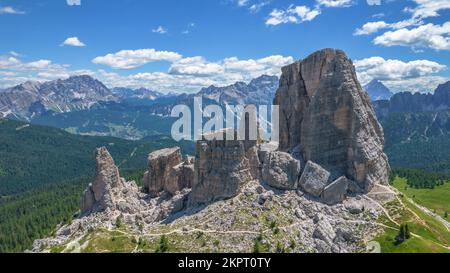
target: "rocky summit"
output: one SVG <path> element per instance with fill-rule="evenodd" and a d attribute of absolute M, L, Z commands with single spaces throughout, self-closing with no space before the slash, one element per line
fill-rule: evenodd
<path fill-rule="evenodd" d="M 343 252 L 364 251 L 364 243 L 380 229 L 375 223 L 382 210 L 375 193 L 367 198 L 366 193 L 376 186 L 383 195 L 383 202 L 394 197 L 383 185 L 387 183 L 389 166 L 383 151 L 383 132 L 376 118 L 369 98 L 358 82 L 352 62 L 339 50 L 325 49 L 284 68 L 275 102 L 280 105 L 280 143 L 259 140 L 237 140 L 237 130 L 227 129 L 205 136 L 197 142 L 195 157 L 183 157 L 179 148 L 168 148 L 151 153 L 148 158 L 148 169 L 144 176 L 144 188 L 140 191 L 134 182 L 127 182 L 121 178 L 113 160 L 105 148 L 98 149 L 96 154 L 97 164 L 96 178 L 83 194 L 81 207 L 82 217 L 58 230 L 56 238 L 36 241 L 33 251 L 41 251 L 63 244 L 68 251 L 72 238 L 82 238 L 85 243 L 94 240 L 89 230 L 103 228 L 103 232 L 111 232 L 121 218 L 127 225 L 127 230 L 122 232 L 150 240 L 157 234 L 179 234 L 182 238 L 177 247 L 185 251 L 218 251 L 216 241 L 227 238 L 220 251 L 235 252 L 248 252 L 256 239 L 264 236 L 268 240 L 261 245 L 269 245 L 279 239 L 277 234 L 282 233 L 283 245 L 290 244 L 292 249 L 299 252 Z M 203 236 L 204 243 L 193 249 L 195 242 Z M 214 241 L 215 249 L 209 249 L 205 240 Z M 250 118 L 245 117 L 245 122 L 249 128 Z M 189 247 L 182 242 L 191 242 Z"/>
<path fill-rule="evenodd" d="M 311 161 L 320 165 L 331 173 L 331 178 L 335 179 L 341 176 L 345 176 L 352 180 L 357 182 L 360 187 L 368 191 L 377 183 L 387 184 L 389 167 L 387 158 L 383 151 L 384 141 L 383 130 L 378 121 L 367 93 L 363 91 L 357 78 L 353 64 L 343 51 L 331 49 L 323 49 L 302 60 L 283 68 L 279 88 L 276 95 L 275 104 L 280 106 L 280 139 L 279 148 L 283 151 L 292 151 L 297 150 L 303 161 Z"/>

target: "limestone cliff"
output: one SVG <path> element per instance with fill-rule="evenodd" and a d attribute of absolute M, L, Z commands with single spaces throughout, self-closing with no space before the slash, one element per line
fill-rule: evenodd
<path fill-rule="evenodd" d="M 383 151 L 384 143 L 383 131 L 375 115 L 370 99 L 359 83 L 352 62 L 343 51 L 331 49 L 325 49 L 315 53 L 304 59 L 283 68 L 279 87 L 274 103 L 280 105 L 280 150 L 285 151 L 299 150 L 303 161 L 311 161 L 318 164 L 331 173 L 331 177 L 335 179 L 341 176 L 345 176 L 357 182 L 359 186 L 368 191 L 376 184 L 387 184 L 389 167 L 387 158 Z"/>

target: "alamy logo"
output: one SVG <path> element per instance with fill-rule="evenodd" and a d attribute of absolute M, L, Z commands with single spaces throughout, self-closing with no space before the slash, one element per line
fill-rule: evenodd
<path fill-rule="evenodd" d="M 192 105 L 178 105 L 173 108 L 171 112 L 172 117 L 179 118 L 174 123 L 171 130 L 172 138 L 177 141 L 184 140 L 210 140 L 214 139 L 219 140 L 251 140 L 278 141 L 279 135 L 279 105 L 231 105 L 227 104 L 223 105 L 210 104 L 203 107 L 203 102 L 202 97 L 195 97 Z"/>

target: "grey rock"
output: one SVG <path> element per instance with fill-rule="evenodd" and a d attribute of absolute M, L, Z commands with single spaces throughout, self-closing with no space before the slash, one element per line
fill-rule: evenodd
<path fill-rule="evenodd" d="M 349 185 L 349 181 L 346 177 L 342 176 L 327 186 L 325 188 L 322 194 L 322 199 L 326 204 L 330 205 L 334 205 L 340 203 L 345 200 Z"/>
<path fill-rule="evenodd" d="M 262 171 L 262 179 L 269 185 L 275 188 L 285 190 L 293 190 L 297 188 L 298 179 L 301 170 L 300 161 L 293 158 L 290 154 L 283 152 L 271 152 L 266 154 Z"/>
<path fill-rule="evenodd" d="M 325 188 L 328 184 L 330 173 L 324 169 L 320 166 L 310 161 L 308 161 L 302 174 L 300 178 L 299 183 L 303 190 L 312 195 L 316 197 L 320 196 Z"/>
<path fill-rule="evenodd" d="M 336 236 L 336 234 L 334 230 L 332 225 L 325 219 L 323 219 L 318 222 L 313 234 L 314 237 L 319 239 L 325 242 L 329 245 L 333 245 L 333 241 Z"/>
<path fill-rule="evenodd" d="M 345 176 L 354 181 L 367 192 L 376 184 L 388 184 L 388 175 L 389 167 L 387 158 L 383 151 L 384 147 L 384 136 L 382 128 L 378 122 L 369 97 L 359 84 L 352 61 L 342 51 L 333 49 L 323 49 L 302 60 L 283 68 L 279 88 L 277 92 L 274 104 L 280 106 L 280 137 L 280 151 L 290 151 L 298 146 L 299 152 L 305 161 L 313 161 L 330 171 L 333 177 Z"/>
<path fill-rule="evenodd" d="M 119 187 L 123 187 L 123 182 L 120 178 L 118 169 L 113 159 L 105 147 L 103 147 L 96 150 L 96 174 L 94 182 L 88 186 L 83 195 L 81 201 L 81 214 L 86 214 L 86 213 L 102 211 L 106 210 L 107 208 L 114 209 L 115 205 L 114 206 L 113 188 Z"/>
<path fill-rule="evenodd" d="M 345 208 L 352 214 L 359 214 L 363 212 L 364 211 L 364 207 L 363 203 L 358 201 L 352 200 L 348 200 L 348 201 L 344 203 Z"/>
<path fill-rule="evenodd" d="M 197 142 L 196 147 L 196 153 L 194 182 L 189 202 L 190 205 L 204 204 L 233 197 L 239 194 L 243 186 L 248 182 L 258 178 L 259 168 L 259 163 L 256 146 L 256 141 L 237 140 L 237 133 L 234 129 L 235 140 L 229 140 L 225 139 L 221 140 L 214 136 L 203 139 L 213 139 L 211 140 L 202 140 Z M 226 130 L 215 134 L 226 134 Z"/>
<path fill-rule="evenodd" d="M 179 173 L 181 169 L 174 170 L 174 168 L 182 163 L 182 158 L 181 151 L 179 147 L 163 149 L 151 153 L 148 158 L 148 170 L 144 177 L 144 188 L 151 196 L 155 197 L 162 191 L 166 191 L 173 194 L 177 191 L 182 189 L 184 185 L 179 185 Z"/>

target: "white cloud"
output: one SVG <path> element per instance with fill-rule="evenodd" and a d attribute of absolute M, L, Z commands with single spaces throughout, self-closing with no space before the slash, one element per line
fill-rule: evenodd
<path fill-rule="evenodd" d="M 200 56 L 195 57 L 191 57 L 182 59 L 172 64 L 169 70 L 169 73 L 174 74 L 197 75 L 212 75 L 219 74 L 224 72 L 224 68 L 220 65 L 216 63 L 207 63 L 205 59 Z"/>
<path fill-rule="evenodd" d="M 81 5 L 81 0 L 66 0 L 67 4 L 67 5 L 72 6 L 77 6 Z"/>
<path fill-rule="evenodd" d="M 450 9 L 450 1 L 448 0 L 412 0 L 418 5 L 414 8 L 407 8 L 404 10 L 411 13 L 413 18 L 422 19 L 439 16 L 439 11 L 443 10 Z"/>
<path fill-rule="evenodd" d="M 373 33 L 378 32 L 379 29 L 386 28 L 390 25 L 383 21 L 378 21 L 376 22 L 369 22 L 365 24 L 360 28 L 355 30 L 354 35 L 358 36 L 359 35 L 367 35 Z"/>
<path fill-rule="evenodd" d="M 316 0 L 317 5 L 327 7 L 335 7 L 333 8 L 340 7 L 348 7 L 352 5 L 353 5 L 354 1 L 352 0 Z"/>
<path fill-rule="evenodd" d="M 444 82 L 445 77 L 437 76 L 436 74 L 446 69 L 445 65 L 433 61 L 425 60 L 417 60 L 406 62 L 400 60 L 392 59 L 385 60 L 384 58 L 380 57 L 365 58 L 367 59 L 357 60 L 354 62 L 358 75 L 358 77 L 362 84 L 366 84 L 372 80 L 377 79 L 382 81 L 394 89 L 394 91 L 428 91 L 436 87 L 438 83 Z M 434 83 L 431 79 L 435 79 Z"/>
<path fill-rule="evenodd" d="M 0 56 L 0 88 L 9 87 L 29 80 L 38 81 L 44 81 L 65 78 L 73 75 L 86 74 L 99 79 L 109 87 L 123 86 L 136 88 L 145 87 L 167 92 L 197 92 L 202 88 L 212 85 L 221 86 L 232 84 L 238 81 L 249 81 L 263 74 L 280 76 L 282 67 L 294 62 L 294 58 L 276 55 L 255 59 L 240 59 L 236 57 L 231 57 L 216 61 L 209 61 L 200 56 L 182 58 L 179 54 L 167 52 L 167 54 L 159 51 L 145 50 L 123 51 L 113 54 L 109 54 L 107 58 L 98 61 L 111 62 L 111 67 L 136 65 L 135 59 L 150 61 L 158 59 L 165 59 L 172 63 L 168 71 L 144 72 L 126 75 L 101 69 L 97 70 L 72 70 L 68 65 L 56 64 L 49 60 L 37 60 L 29 62 L 23 62 L 17 57 L 9 55 Z"/>
<path fill-rule="evenodd" d="M 248 8 L 251 13 L 257 13 L 264 7 L 270 4 L 272 0 L 266 0 L 268 1 L 264 1 L 257 3 L 252 4 L 249 8 Z"/>
<path fill-rule="evenodd" d="M 374 43 L 378 45 L 391 46 L 408 46 L 414 49 L 421 48 L 431 48 L 437 50 L 450 50 L 450 22 L 447 22 L 442 25 L 427 24 L 415 28 L 409 29 L 404 28 L 393 31 L 389 31 L 375 38 Z"/>
<path fill-rule="evenodd" d="M 6 6 L 4 7 L 0 7 L 0 14 L 17 14 L 15 15 L 25 14 L 25 12 L 20 10 L 18 10 L 10 6 Z"/>
<path fill-rule="evenodd" d="M 237 2 L 238 6 L 243 7 L 241 6 L 245 6 L 249 4 L 249 0 L 237 0 Z"/>
<path fill-rule="evenodd" d="M 450 26 L 448 21 L 441 25 L 436 25 L 433 23 L 426 24 L 425 19 L 440 16 L 440 11 L 446 10 L 450 9 L 450 0 L 412 0 L 416 5 L 416 7 L 407 7 L 403 10 L 411 15 L 411 17 L 394 23 L 387 23 L 383 21 L 373 22 L 368 22 L 361 27 L 355 30 L 354 35 L 366 35 L 375 33 L 382 29 L 391 29 L 380 35 L 374 39 L 374 43 L 378 45 L 391 46 L 406 46 L 411 47 L 415 52 L 419 48 L 429 48 L 437 50 L 450 50 Z M 378 2 L 375 0 L 370 0 L 373 2 Z"/>
<path fill-rule="evenodd" d="M 153 33 L 164 34 L 166 34 L 168 32 L 167 29 L 162 26 L 158 26 L 157 28 L 153 29 L 152 30 Z"/>
<path fill-rule="evenodd" d="M 122 50 L 116 53 L 108 54 L 104 56 L 99 56 L 92 60 L 93 63 L 106 65 L 118 69 L 130 69 L 138 67 L 152 62 L 159 61 L 163 61 L 174 62 L 181 59 L 182 57 L 181 55 L 175 52 L 165 51 L 157 51 L 154 49 L 139 49 L 137 50 Z"/>
<path fill-rule="evenodd" d="M 68 46 L 81 47 L 85 47 L 86 45 L 82 42 L 80 41 L 78 37 L 69 37 L 60 45 L 63 46 Z"/>
<path fill-rule="evenodd" d="M 304 5 L 297 6 L 291 5 L 286 9 L 273 9 L 266 20 L 265 24 L 270 26 L 274 26 L 282 24 L 291 23 L 300 23 L 313 20 L 322 13 L 322 7 L 329 8 L 340 8 L 349 7 L 354 4 L 354 0 L 316 0 L 316 4 L 314 8 L 309 7 Z"/>
<path fill-rule="evenodd" d="M 381 5 L 381 0 L 367 0 L 367 4 L 371 6 L 376 5 Z"/>
<path fill-rule="evenodd" d="M 318 9 L 311 9 L 306 6 L 291 6 L 286 10 L 281 10 L 275 9 L 269 14 L 269 18 L 266 21 L 266 25 L 270 25 L 275 26 L 280 24 L 291 23 L 299 23 L 309 21 L 311 21 L 318 16 L 322 12 Z"/>

